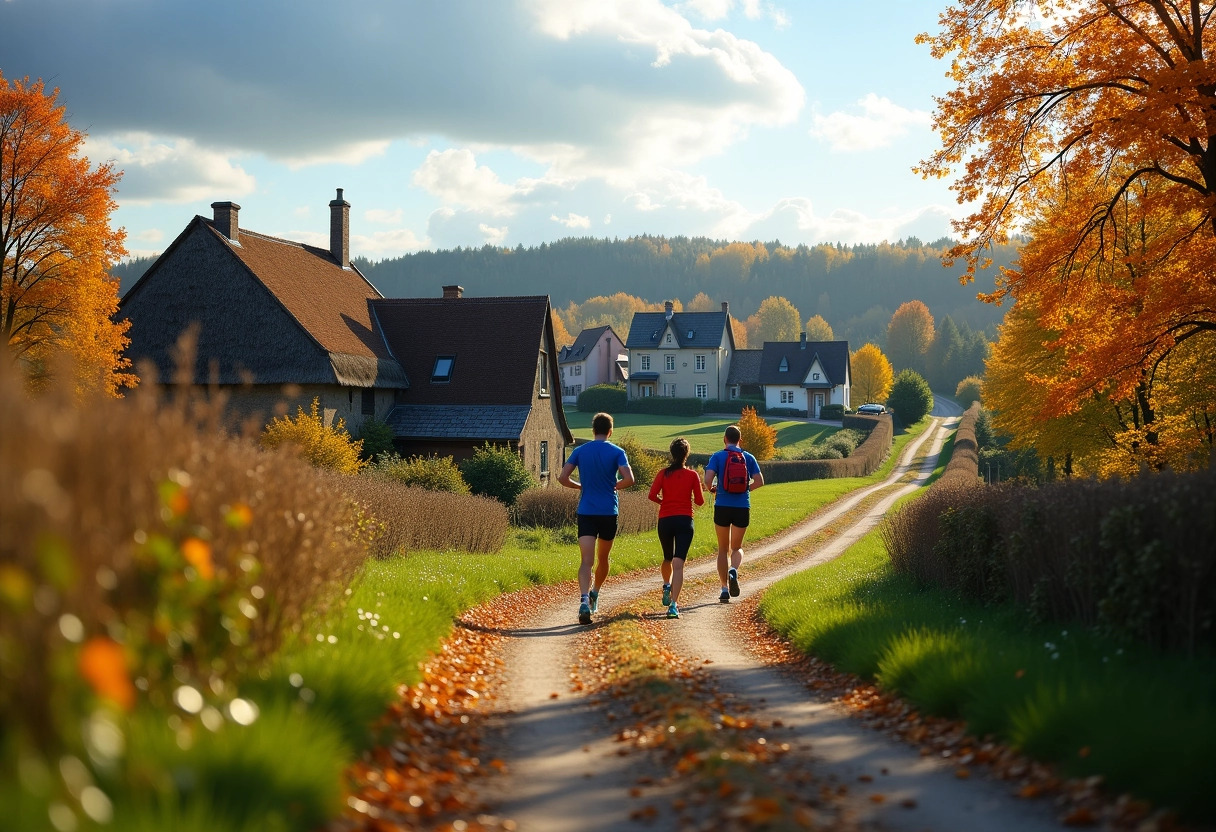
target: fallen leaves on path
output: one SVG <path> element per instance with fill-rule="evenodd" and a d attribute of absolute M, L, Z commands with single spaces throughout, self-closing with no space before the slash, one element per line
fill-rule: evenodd
<path fill-rule="evenodd" d="M 478 796 L 479 779 L 504 771 L 505 764 L 484 754 L 484 731 L 501 675 L 500 651 L 505 631 L 518 626 L 553 592 L 553 588 L 537 588 L 505 595 L 460 616 L 452 634 L 423 668 L 423 681 L 411 687 L 403 687 L 376 729 L 384 743 L 366 752 L 348 771 L 349 783 L 344 816 L 330 824 L 327 832 L 393 832 L 422 829 L 461 832 L 486 832 L 517 829 L 514 821 L 494 816 Z"/>
<path fill-rule="evenodd" d="M 630 818 L 640 823 L 661 822 L 682 830 L 730 830 L 831 828 L 846 831 L 856 826 L 844 809 L 838 786 L 817 780 L 803 759 L 790 757 L 790 745 L 779 740 L 783 726 L 754 719 L 749 706 L 719 691 L 708 668 L 672 651 L 661 638 L 663 621 L 645 614 L 653 608 L 653 600 L 635 602 L 602 626 L 584 634 L 581 648 L 583 673 L 576 679 L 591 692 L 591 706 L 604 708 L 606 719 L 618 724 L 615 740 L 637 752 L 645 752 L 668 773 L 662 778 L 640 777 L 629 793 L 634 800 L 649 801 L 631 811 Z"/>
<path fill-rule="evenodd" d="M 758 600 L 753 598 L 733 609 L 734 623 L 746 637 L 753 655 L 792 674 L 817 695 L 839 703 L 867 725 L 893 738 L 917 746 L 922 756 L 935 756 L 955 765 L 954 775 L 963 780 L 973 776 L 973 767 L 981 767 L 995 777 L 1013 783 L 1015 795 L 1027 799 L 1053 798 L 1061 824 L 1072 827 L 1093 827 L 1140 832 L 1179 832 L 1183 829 L 1172 812 L 1154 809 L 1147 803 L 1127 795 L 1113 796 L 1104 790 L 1102 777 L 1063 779 L 1050 766 L 1031 759 L 991 737 L 977 738 L 968 734 L 964 722 L 922 714 L 909 703 L 856 676 L 838 671 L 831 664 L 797 650 L 771 629 L 758 611 Z"/>

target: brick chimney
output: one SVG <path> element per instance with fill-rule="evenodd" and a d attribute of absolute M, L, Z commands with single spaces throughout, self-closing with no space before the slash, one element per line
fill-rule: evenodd
<path fill-rule="evenodd" d="M 464 290 L 462 286 L 456 285 L 446 285 L 442 287 L 443 292 L 442 297 L 445 299 L 461 299 Z"/>
<path fill-rule="evenodd" d="M 211 203 L 214 213 L 213 225 L 216 229 L 233 243 L 239 243 L 239 226 L 238 217 L 240 206 L 233 202 L 226 201 Z"/>
<path fill-rule="evenodd" d="M 672 301 L 665 301 L 665 318 L 668 322 L 672 319 L 673 315 L 674 305 Z"/>
<path fill-rule="evenodd" d="M 329 203 L 330 211 L 330 252 L 342 268 L 349 268 L 350 262 L 349 231 L 349 224 L 350 204 L 343 199 L 343 189 L 338 187 L 336 198 Z"/>
<path fill-rule="evenodd" d="M 805 350 L 807 342 L 807 333 L 804 331 L 800 333 L 800 349 Z"/>
<path fill-rule="evenodd" d="M 722 312 L 729 315 L 729 302 L 721 302 L 721 308 Z"/>

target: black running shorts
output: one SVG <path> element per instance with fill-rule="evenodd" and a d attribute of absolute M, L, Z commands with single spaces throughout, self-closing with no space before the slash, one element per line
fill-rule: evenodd
<path fill-rule="evenodd" d="M 686 559 L 694 534 L 694 524 L 692 516 L 680 515 L 668 517 L 659 518 L 657 529 L 658 536 L 665 560 L 669 561 L 675 558 Z"/>
<path fill-rule="evenodd" d="M 578 537 L 595 537 L 601 540 L 609 541 L 615 538 L 618 525 L 618 515 L 594 515 L 578 514 Z"/>
<path fill-rule="evenodd" d="M 714 506 L 714 522 L 716 526 L 725 527 L 733 526 L 745 529 L 749 524 L 750 518 L 750 509 L 745 507 Z"/>

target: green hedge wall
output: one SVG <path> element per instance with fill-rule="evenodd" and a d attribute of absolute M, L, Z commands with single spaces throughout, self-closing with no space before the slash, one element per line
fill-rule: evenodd
<path fill-rule="evenodd" d="M 600 412 L 617 413 L 625 411 L 627 402 L 626 388 L 622 385 L 613 385 L 603 384 L 590 387 L 579 394 L 577 401 L 577 409 L 582 412 L 596 413 Z"/>
<path fill-rule="evenodd" d="M 625 407 L 625 412 L 656 415 L 701 416 L 703 400 L 694 398 L 653 397 L 637 398 L 629 401 Z"/>
<path fill-rule="evenodd" d="M 893 423 L 889 413 L 872 417 L 860 417 L 843 426 L 869 432 L 866 438 L 847 458 L 820 460 L 772 460 L 761 462 L 760 466 L 766 483 L 776 483 L 826 478 L 866 476 L 879 468 L 890 452 L 894 435 Z"/>

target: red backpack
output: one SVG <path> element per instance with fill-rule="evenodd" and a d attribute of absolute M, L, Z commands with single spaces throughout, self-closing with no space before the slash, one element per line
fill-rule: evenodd
<path fill-rule="evenodd" d="M 725 489 L 729 493 L 747 493 L 749 484 L 749 475 L 744 455 L 742 451 L 735 449 L 727 449 L 723 480 Z"/>

